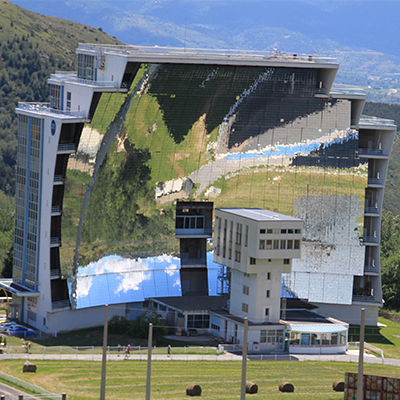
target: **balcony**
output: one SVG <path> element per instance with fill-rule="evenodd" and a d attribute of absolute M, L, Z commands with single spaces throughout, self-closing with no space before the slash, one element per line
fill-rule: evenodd
<path fill-rule="evenodd" d="M 77 72 L 72 72 L 56 71 L 56 73 L 50 75 L 49 81 L 54 81 L 66 83 L 66 82 L 71 83 L 76 83 L 81 84 L 87 86 L 99 87 L 104 88 L 113 88 L 118 89 L 120 85 L 118 81 L 94 81 L 94 80 L 78 78 Z"/>
<path fill-rule="evenodd" d="M 70 118 L 77 119 L 75 118 L 83 119 L 87 119 L 87 112 L 79 110 L 70 110 L 68 111 L 58 110 L 50 107 L 50 103 L 38 103 L 18 102 L 18 110 L 33 112 L 42 115 L 48 115 L 56 117 Z"/>
<path fill-rule="evenodd" d="M 51 209 L 51 215 L 53 216 L 57 216 L 61 215 L 61 211 L 60 206 L 52 206 Z"/>
<path fill-rule="evenodd" d="M 208 238 L 212 237 L 212 229 L 205 227 L 205 216 L 193 216 L 187 215 L 189 216 L 176 216 L 176 226 L 175 233 L 176 237 L 183 238 L 197 237 L 198 238 Z"/>
<path fill-rule="evenodd" d="M 377 206 L 375 207 L 368 207 L 366 206 L 364 210 L 364 213 L 366 214 L 370 214 L 374 215 L 379 216 L 379 210 Z"/>
<path fill-rule="evenodd" d="M 59 237 L 51 237 L 50 240 L 50 247 L 59 247 L 61 245 L 61 241 Z"/>
<path fill-rule="evenodd" d="M 52 310 L 59 310 L 61 309 L 70 308 L 70 304 L 69 300 L 64 300 L 60 301 L 52 302 Z"/>
<path fill-rule="evenodd" d="M 379 239 L 375 236 L 364 236 L 363 239 L 363 244 L 366 245 L 370 244 L 374 244 L 378 245 L 379 243 Z"/>
<path fill-rule="evenodd" d="M 194 267 L 195 266 L 206 266 L 207 263 L 206 258 L 207 257 L 194 258 L 190 258 L 188 253 L 181 253 L 181 266 L 190 266 Z"/>
<path fill-rule="evenodd" d="M 384 183 L 384 180 L 382 178 L 374 177 L 368 177 L 368 186 L 373 187 L 383 187 Z"/>
<path fill-rule="evenodd" d="M 57 149 L 57 153 L 60 154 L 60 153 L 65 154 L 70 154 L 75 153 L 76 149 L 76 147 L 75 143 L 67 143 L 63 144 L 59 144 Z"/>
<path fill-rule="evenodd" d="M 362 115 L 360 119 L 359 124 L 360 125 L 371 125 L 375 126 L 379 125 L 384 126 L 391 127 L 395 128 L 395 125 L 394 120 L 384 119 L 376 117 Z"/>
<path fill-rule="evenodd" d="M 60 276 L 60 270 L 58 269 L 51 269 L 50 272 L 50 277 L 53 278 L 59 278 Z"/>
<path fill-rule="evenodd" d="M 369 275 L 379 275 L 379 268 L 377 266 L 373 265 L 365 265 L 364 270 L 364 274 Z"/>
<path fill-rule="evenodd" d="M 61 175 L 55 175 L 54 178 L 54 184 L 56 185 L 60 185 L 64 184 L 63 176 Z"/>
<path fill-rule="evenodd" d="M 360 157 L 367 158 L 377 158 L 384 159 L 389 157 L 388 154 L 384 153 L 382 149 L 376 148 L 360 148 L 358 149 Z"/>
<path fill-rule="evenodd" d="M 376 302 L 375 297 L 371 295 L 353 295 L 352 300 L 353 298 L 353 302 L 365 302 L 372 303 Z"/>

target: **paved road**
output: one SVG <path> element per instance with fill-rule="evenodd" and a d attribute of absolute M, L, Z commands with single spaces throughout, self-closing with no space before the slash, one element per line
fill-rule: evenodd
<path fill-rule="evenodd" d="M 1 383 L 0 384 L 0 395 L 4 395 L 5 396 L 5 400 L 14 400 L 19 398 L 19 395 L 23 395 L 24 400 L 25 399 L 34 400 L 39 400 L 38 398 L 24 392 L 20 389 L 16 389 L 5 384 Z"/>

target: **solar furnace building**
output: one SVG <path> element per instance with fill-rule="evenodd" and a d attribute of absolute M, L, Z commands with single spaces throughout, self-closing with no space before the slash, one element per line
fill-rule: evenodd
<path fill-rule="evenodd" d="M 366 308 L 367 324 L 376 324 L 378 309 L 382 302 L 379 253 L 381 216 L 385 181 L 390 152 L 396 128 L 392 121 L 362 116 L 365 94 L 352 90 L 332 88 L 339 66 L 333 59 L 276 52 L 263 53 L 81 44 L 77 50 L 78 66 L 77 72 L 57 72 L 50 77 L 50 103 L 19 103 L 17 110 L 19 124 L 13 279 L 0 284 L 13 293 L 14 311 L 20 320 L 48 332 L 102 324 L 102 308 L 106 303 L 114 305 L 110 313 L 132 317 L 146 306 L 146 299 L 182 295 L 181 268 L 182 257 L 175 234 L 175 201 L 188 199 L 195 201 L 212 200 L 215 207 L 261 208 L 303 220 L 301 259 L 293 260 L 291 273 L 285 276 L 285 285 L 296 296 L 319 306 L 319 312 L 355 324 L 360 323 L 360 307 Z M 216 265 L 212 263 L 213 244 L 207 239 L 201 254 L 206 250 L 208 295 L 221 293 Z"/>

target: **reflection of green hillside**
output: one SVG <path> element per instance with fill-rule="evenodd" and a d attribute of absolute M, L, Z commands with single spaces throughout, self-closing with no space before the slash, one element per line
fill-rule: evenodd
<path fill-rule="evenodd" d="M 293 203 L 296 198 L 311 195 L 315 196 L 322 195 L 355 195 L 364 201 L 365 189 L 368 180 L 364 173 L 353 173 L 349 170 L 333 170 L 296 168 L 288 170 L 277 167 L 261 167 L 248 170 L 239 174 L 232 174 L 231 177 L 221 178 L 212 185 L 222 190 L 220 195 L 213 199 L 215 207 L 259 207 L 275 211 L 283 214 L 292 215 L 293 211 Z"/>

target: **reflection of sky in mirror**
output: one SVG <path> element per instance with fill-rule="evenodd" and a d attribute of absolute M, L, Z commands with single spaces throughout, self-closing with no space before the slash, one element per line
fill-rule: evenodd
<path fill-rule="evenodd" d="M 111 304 L 139 302 L 152 297 L 173 297 L 182 295 L 180 276 L 180 259 L 169 255 L 164 254 L 156 257 L 133 259 L 128 259 L 115 255 L 107 256 L 84 267 L 79 267 L 76 277 L 76 308 L 83 308 Z M 213 262 L 213 252 L 207 253 L 209 295 L 217 295 L 218 274 L 220 266 Z M 70 297 L 75 297 L 72 292 Z"/>

